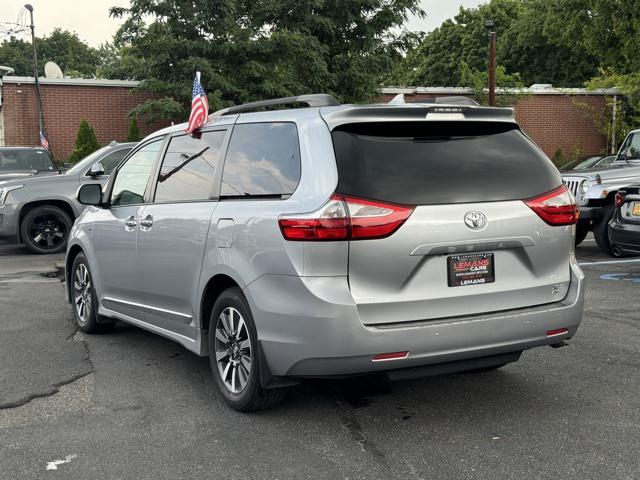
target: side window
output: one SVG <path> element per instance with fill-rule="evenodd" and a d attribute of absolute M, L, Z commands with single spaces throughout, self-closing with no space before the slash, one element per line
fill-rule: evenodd
<path fill-rule="evenodd" d="M 114 152 L 104 157 L 101 161 L 104 169 L 105 175 L 110 175 L 113 170 L 117 167 L 122 160 L 130 151 L 130 149 L 122 149 Z"/>
<path fill-rule="evenodd" d="M 301 164 L 297 129 L 294 123 L 257 123 L 236 125 L 233 131 L 225 161 L 221 190 L 221 196 L 282 195 L 288 195 L 294 192 L 300 180 Z"/>
<path fill-rule="evenodd" d="M 211 199 L 211 194 L 214 183 L 214 175 L 218 165 L 220 149 L 222 145 L 226 134 L 226 130 L 202 133 L 200 138 L 185 135 L 172 138 L 167 149 L 158 178 L 155 199 L 155 203 L 168 202 L 206 200 Z"/>
<path fill-rule="evenodd" d="M 162 144 L 161 139 L 146 145 L 133 154 L 118 171 L 114 183 L 111 196 L 111 206 L 120 206 L 144 203 L 144 195 L 147 183 L 152 172 L 157 156 Z"/>

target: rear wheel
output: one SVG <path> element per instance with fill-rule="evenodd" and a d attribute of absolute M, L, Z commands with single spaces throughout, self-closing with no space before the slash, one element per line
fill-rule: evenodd
<path fill-rule="evenodd" d="M 620 255 L 618 249 L 612 249 L 608 233 L 608 225 L 613 216 L 615 209 L 614 203 L 610 203 L 603 207 L 603 214 L 601 219 L 593 228 L 594 237 L 599 248 L 604 252 L 613 257 L 619 257 Z"/>
<path fill-rule="evenodd" d="M 27 212 L 20 224 L 20 233 L 22 241 L 28 249 L 35 253 L 44 254 L 62 252 L 66 247 L 68 238 L 73 222 L 69 215 L 63 210 L 57 207 L 49 205 L 41 205 Z"/>
<path fill-rule="evenodd" d="M 250 309 L 242 291 L 236 287 L 226 290 L 219 296 L 213 307 L 209 325 L 209 349 L 211 369 L 226 403 L 237 411 L 247 412 L 267 409 L 279 404 L 285 392 L 277 389 L 270 390 L 261 388 L 257 344 L 257 335 Z"/>

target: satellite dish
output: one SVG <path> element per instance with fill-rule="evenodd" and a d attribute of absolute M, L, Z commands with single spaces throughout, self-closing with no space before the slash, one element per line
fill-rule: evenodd
<path fill-rule="evenodd" d="M 59 66 L 54 62 L 46 62 L 44 69 L 46 78 L 63 79 L 64 77 L 63 73 Z"/>

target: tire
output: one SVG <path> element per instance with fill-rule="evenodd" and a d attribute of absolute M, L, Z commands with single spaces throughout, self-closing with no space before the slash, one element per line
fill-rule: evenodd
<path fill-rule="evenodd" d="M 257 344 L 257 334 L 254 321 L 248 304 L 240 288 L 234 287 L 223 291 L 214 304 L 210 318 L 208 339 L 209 343 L 210 363 L 213 375 L 226 403 L 235 410 L 245 412 L 264 410 L 276 406 L 285 395 L 281 389 L 262 389 L 260 382 L 260 365 Z"/>
<path fill-rule="evenodd" d="M 73 222 L 69 215 L 63 210 L 57 207 L 49 205 L 43 205 L 34 208 L 27 212 L 20 224 L 20 234 L 22 243 L 31 251 L 38 254 L 47 254 L 58 253 L 66 249 L 67 242 Z"/>
<path fill-rule="evenodd" d="M 87 259 L 83 253 L 79 253 L 74 260 L 69 278 L 69 284 L 74 320 L 79 330 L 86 333 L 99 333 L 110 329 L 116 322 L 98 315 L 98 301 Z"/>
<path fill-rule="evenodd" d="M 590 231 L 589 224 L 579 223 L 576 225 L 575 246 L 576 246 L 580 245 L 584 240 Z"/>
<path fill-rule="evenodd" d="M 609 203 L 603 207 L 603 214 L 601 219 L 593 228 L 594 237 L 599 248 L 604 252 L 613 257 L 618 257 L 614 251 L 609 240 L 608 229 L 608 225 L 613 216 L 615 209 L 614 203 Z"/>

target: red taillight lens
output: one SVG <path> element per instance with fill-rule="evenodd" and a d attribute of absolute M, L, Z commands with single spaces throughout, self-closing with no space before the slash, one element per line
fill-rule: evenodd
<path fill-rule="evenodd" d="M 568 329 L 564 328 L 557 328 L 559 329 L 550 330 L 546 332 L 546 336 L 550 337 L 553 336 L 563 335 L 567 333 L 568 333 Z"/>
<path fill-rule="evenodd" d="M 626 192 L 619 192 L 617 193 L 616 193 L 614 201 L 615 203 L 615 207 L 618 207 L 624 204 L 626 196 Z"/>
<path fill-rule="evenodd" d="M 538 216 L 548 224 L 554 226 L 571 225 L 577 223 L 579 216 L 579 212 L 573 196 L 564 185 L 552 191 L 537 197 L 524 201 Z"/>
<path fill-rule="evenodd" d="M 400 227 L 412 213 L 415 207 L 411 206 L 391 204 L 352 197 L 334 194 L 326 204 L 316 211 L 305 215 L 284 215 L 279 220 L 279 225 L 285 239 L 292 241 L 329 241 L 375 239 L 388 237 Z"/>

